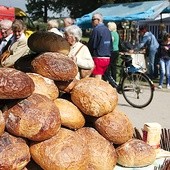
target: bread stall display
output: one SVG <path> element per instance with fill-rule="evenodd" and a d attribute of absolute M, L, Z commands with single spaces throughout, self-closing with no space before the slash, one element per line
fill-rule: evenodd
<path fill-rule="evenodd" d="M 143 155 L 140 160 L 141 164 L 136 163 L 139 159 L 134 160 L 135 164 L 128 164 L 132 156 L 138 152 L 140 144 L 142 141 L 138 140 L 135 145 L 130 145 L 132 149 L 132 155 L 126 155 L 126 160 L 121 159 L 121 147 L 127 146 L 126 144 L 133 139 L 133 126 L 127 115 L 118 109 L 118 95 L 116 90 L 108 82 L 91 77 L 78 80 L 75 78 L 78 72 L 78 68 L 74 61 L 68 58 L 67 54 L 69 49 L 62 38 L 60 46 L 60 37 L 56 42 L 52 43 L 50 38 L 51 34 L 38 33 L 29 38 L 29 47 L 38 54 L 29 61 L 31 72 L 24 73 L 13 68 L 0 70 L 0 104 L 3 117 L 2 118 L 0 137 L 7 133 L 16 138 L 21 138 L 27 141 L 25 144 L 29 149 L 30 159 L 23 164 L 22 168 L 15 168 L 18 169 L 37 170 L 41 169 L 48 170 L 74 170 L 78 169 L 85 170 L 117 170 L 117 166 L 126 167 L 138 167 L 147 166 L 156 160 L 154 150 L 142 142 L 142 146 L 150 149 L 149 153 L 153 153 L 152 158 L 148 163 Z M 12 101 L 13 105 L 8 105 L 8 100 Z M 43 41 L 40 42 L 41 34 Z M 22 150 L 22 145 L 20 145 L 19 149 Z M 2 169 L 1 164 L 0 158 L 0 169 Z M 145 152 L 141 150 L 141 155 Z M 56 37 L 53 38 L 54 42 Z M 1 113 L 0 118 L 1 121 Z"/>

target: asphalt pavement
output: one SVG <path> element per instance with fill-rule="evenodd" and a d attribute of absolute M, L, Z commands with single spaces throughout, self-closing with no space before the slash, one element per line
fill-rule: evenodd
<path fill-rule="evenodd" d="M 166 89 L 165 86 L 163 89 L 159 89 L 156 87 L 154 92 L 154 96 L 152 101 L 147 107 L 139 109 L 140 108 L 135 108 L 128 104 L 123 97 L 123 95 L 119 94 L 118 97 L 118 108 L 126 114 L 131 121 L 134 127 L 135 127 L 140 130 L 142 129 L 145 123 L 156 122 L 158 123 L 164 128 L 170 129 L 170 89 Z"/>

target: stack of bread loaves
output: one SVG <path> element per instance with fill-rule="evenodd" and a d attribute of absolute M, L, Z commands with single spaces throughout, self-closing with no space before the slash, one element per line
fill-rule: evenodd
<path fill-rule="evenodd" d="M 51 33 L 49 38 L 46 33 L 38 33 L 29 38 L 29 47 L 34 51 L 40 53 L 31 62 L 32 73 L 26 73 L 13 68 L 0 68 L 0 144 L 0 169 L 21 170 L 43 169 L 48 170 L 113 170 L 117 164 L 127 167 L 142 167 L 151 164 L 155 161 L 156 155 L 154 149 L 144 142 L 133 138 L 133 126 L 127 115 L 118 109 L 118 96 L 116 90 L 107 82 L 90 77 L 79 80 L 75 80 L 78 69 L 75 63 L 67 57 L 67 53 L 68 49 L 67 45 L 63 47 L 64 41 L 61 36 L 56 42 L 57 45 L 50 46 L 46 41 L 52 43 L 58 37 L 54 37 L 51 42 Z M 44 41 L 41 45 L 40 41 L 41 37 Z"/>

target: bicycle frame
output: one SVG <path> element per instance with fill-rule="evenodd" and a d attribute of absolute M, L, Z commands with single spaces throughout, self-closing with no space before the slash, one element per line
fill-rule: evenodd
<path fill-rule="evenodd" d="M 115 65 L 120 71 L 120 78 L 118 84 L 113 78 L 113 77 L 106 74 L 107 75 L 104 75 L 106 79 L 112 86 L 112 87 L 116 88 L 117 91 L 120 95 L 122 92 L 122 85 L 124 77 L 129 75 L 133 73 L 138 73 L 136 72 L 141 73 L 139 72 L 143 73 L 143 69 L 146 70 L 141 66 L 138 68 L 132 65 L 126 66 L 125 63 L 126 63 L 125 58 L 122 58 L 122 61 L 120 65 Z M 152 89 L 154 92 L 155 87 L 154 84 L 150 78 L 145 74 L 151 83 L 152 85 Z"/>

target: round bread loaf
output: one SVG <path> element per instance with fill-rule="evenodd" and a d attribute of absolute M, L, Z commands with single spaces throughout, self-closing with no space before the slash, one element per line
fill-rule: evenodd
<path fill-rule="evenodd" d="M 73 60 L 62 54 L 58 53 L 47 52 L 40 55 L 33 60 L 31 64 L 32 64 L 34 72 L 39 74 L 45 77 L 49 78 L 53 80 L 62 81 L 69 81 L 74 79 L 78 72 L 78 68 L 76 64 Z"/>
<path fill-rule="evenodd" d="M 108 114 L 98 118 L 95 121 L 95 127 L 99 133 L 107 139 L 115 144 L 122 144 L 126 142 L 133 137 L 133 126 L 132 124 L 126 115 L 122 112 L 116 109 L 115 109 L 110 113 L 108 113 Z"/>
<path fill-rule="evenodd" d="M 135 139 L 131 139 L 122 145 L 117 148 L 116 147 L 116 152 L 118 156 L 118 161 L 116 162 L 123 166 L 128 167 L 142 167 L 147 166 L 151 164 L 155 161 L 156 157 L 156 153 L 154 149 L 148 144 L 141 140 Z"/>
<path fill-rule="evenodd" d="M 68 54 L 70 50 L 70 46 L 66 39 L 52 32 L 46 32 L 42 31 L 44 32 L 36 32 L 30 35 L 30 37 L 28 39 L 28 45 L 31 50 L 38 53 L 49 52 L 57 52 L 62 53 L 68 55 Z"/>
<path fill-rule="evenodd" d="M 6 118 L 6 127 L 7 131 L 14 135 L 24 137 L 34 141 L 41 141 L 49 138 L 53 136 L 59 131 L 61 124 L 60 116 L 59 111 L 54 102 L 47 97 L 43 95 L 34 93 L 29 97 L 25 99 L 22 100 L 12 107 L 7 110 L 3 113 Z"/>
<path fill-rule="evenodd" d="M 99 117 L 113 111 L 116 106 L 118 102 L 118 97 L 116 89 L 114 88 L 108 83 L 102 80 L 99 80 L 95 78 L 89 77 L 91 78 L 84 78 L 78 81 L 71 91 L 71 99 L 76 106 L 84 113 L 95 117 Z"/>
<path fill-rule="evenodd" d="M 89 161 L 88 167 L 87 169 L 106 170 L 113 170 L 115 166 L 117 161 L 117 157 L 114 146 L 107 140 L 97 132 L 94 128 L 84 127 L 82 128 L 81 128 L 76 131 L 87 144 L 86 144 L 89 150 L 89 154 L 88 156 L 90 160 Z"/>
<path fill-rule="evenodd" d="M 59 95 L 59 91 L 53 80 L 50 79 L 42 76 L 40 74 L 32 73 L 27 73 L 27 74 L 33 81 L 35 85 L 35 89 L 33 93 L 36 93 L 41 94 L 46 96 L 52 100 L 55 100 Z"/>
<path fill-rule="evenodd" d="M 62 125 L 71 129 L 78 129 L 84 126 L 85 124 L 85 119 L 81 112 L 80 111 L 74 104 L 69 101 L 64 99 L 59 98 L 55 100 L 54 101 L 59 110 L 61 118 L 61 123 Z"/>
<path fill-rule="evenodd" d="M 33 93 L 34 89 L 34 83 L 32 79 L 25 73 L 15 69 L 11 68 L 0 68 L 0 99 L 16 99 L 25 98 L 29 96 Z"/>
<path fill-rule="evenodd" d="M 36 163 L 40 165 L 43 169 L 50 170 L 67 170 L 65 169 L 74 170 L 87 170 L 88 158 L 88 149 L 85 142 L 80 138 L 80 136 L 73 131 L 67 129 L 61 128 L 57 134 L 53 137 L 47 140 L 37 143 L 31 145 L 30 148 L 30 152 L 33 159 Z"/>
<path fill-rule="evenodd" d="M 0 112 L 0 136 L 4 133 L 5 125 L 5 120 L 3 116 L 1 109 Z"/>
<path fill-rule="evenodd" d="M 5 170 L 21 170 L 27 165 L 30 160 L 30 155 L 29 148 L 25 141 L 23 139 L 15 137 L 11 135 L 6 132 L 0 137 L 0 169 Z"/>

